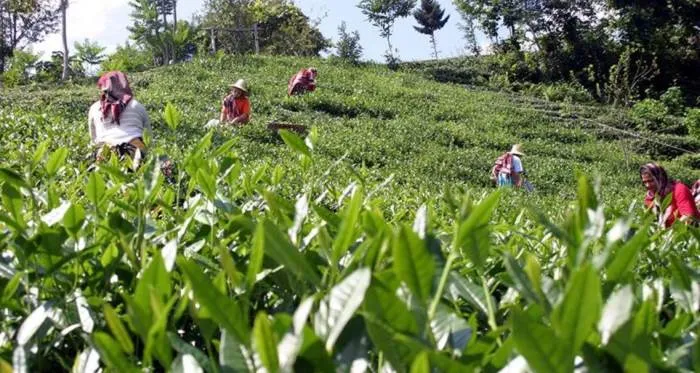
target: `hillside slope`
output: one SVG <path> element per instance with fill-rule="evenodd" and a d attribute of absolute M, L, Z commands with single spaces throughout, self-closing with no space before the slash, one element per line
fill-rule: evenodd
<path fill-rule="evenodd" d="M 271 161 L 294 173 L 298 162 L 289 150 L 263 127 L 272 120 L 305 124 L 318 130 L 318 140 L 314 150 L 316 166 L 309 171 L 320 175 L 340 157 L 367 178 L 379 182 L 394 173 L 393 181 L 383 194 L 392 202 L 418 201 L 433 196 L 447 186 L 461 185 L 477 189 L 490 188 L 488 172 L 494 159 L 514 143 L 522 143 L 527 154 L 524 162 L 530 179 L 537 188 L 537 200 L 558 204 L 574 196 L 575 172 L 601 176 L 604 199 L 625 205 L 640 195 L 637 167 L 651 159 L 638 152 L 648 145 L 624 134 L 575 119 L 585 117 L 610 123 L 619 118 L 618 112 L 602 107 L 583 107 L 545 102 L 493 92 L 468 90 L 458 85 L 443 84 L 405 73 L 390 72 L 381 66 L 349 67 L 318 60 L 269 57 L 225 57 L 221 59 L 186 63 L 130 75 L 137 99 L 146 105 L 154 123 L 154 138 L 158 153 L 166 152 L 174 157 L 205 134 L 204 123 L 218 116 L 219 104 L 228 84 L 239 78 L 248 79 L 252 92 L 253 117 L 251 126 L 238 130 L 222 129 L 216 131 L 215 143 L 236 137 L 240 156 L 251 162 Z M 64 88 L 39 87 L 9 91 L 0 100 L 4 111 L 22 109 L 51 116 L 49 128 L 32 128 L 37 132 L 27 140 L 25 131 L 3 129 L 14 141 L 3 143 L 3 153 L 13 148 L 16 140 L 30 147 L 29 141 L 50 137 L 61 140 L 51 143 L 81 150 L 72 153 L 73 159 L 80 159 L 87 151 L 86 110 L 95 98 L 94 86 L 69 86 Z M 302 97 L 286 98 L 286 81 L 295 71 L 309 65 L 316 65 L 320 71 L 318 92 Z M 170 101 L 183 112 L 183 124 L 176 134 L 166 128 L 161 117 L 164 105 Z M 700 177 L 700 173 L 677 161 L 665 161 L 673 175 L 689 180 Z M 336 167 L 329 183 L 340 189 L 349 183 L 350 174 L 343 167 Z"/>

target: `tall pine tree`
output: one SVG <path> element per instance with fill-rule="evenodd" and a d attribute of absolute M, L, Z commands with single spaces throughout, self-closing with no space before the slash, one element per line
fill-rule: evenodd
<path fill-rule="evenodd" d="M 430 35 L 430 40 L 432 44 L 434 53 L 434 57 L 437 61 L 438 55 L 437 46 L 435 36 L 435 32 L 443 28 L 448 21 L 450 17 L 449 15 L 445 16 L 444 11 L 436 0 L 422 0 L 420 7 L 414 10 L 413 15 L 420 26 L 414 26 L 415 30 L 423 34 Z"/>

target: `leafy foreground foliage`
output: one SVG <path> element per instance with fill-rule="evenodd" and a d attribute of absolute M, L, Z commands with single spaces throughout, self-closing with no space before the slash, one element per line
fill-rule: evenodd
<path fill-rule="evenodd" d="M 237 131 L 217 130 L 207 133 L 193 124 L 204 122 L 208 112 L 197 108 L 204 97 L 218 103 L 217 82 L 229 60 L 172 67 L 164 72 L 186 72 L 178 82 L 161 79 L 159 70 L 133 77 L 137 95 L 153 113 L 161 112 L 164 97 L 174 100 L 156 121 L 150 161 L 133 174 L 114 158 L 90 173 L 78 150 L 85 146 L 84 111 L 93 98 L 92 88 L 72 87 L 69 95 L 13 92 L 4 97 L 13 110 L 0 113 L 3 138 L 0 171 L 0 360 L 3 369 L 11 364 L 17 372 L 55 369 L 91 371 L 101 365 L 112 371 L 156 370 L 225 372 L 232 371 L 430 371 L 518 371 L 526 365 L 535 372 L 602 371 L 697 371 L 700 367 L 700 345 L 697 341 L 700 288 L 698 231 L 684 226 L 660 232 L 633 206 L 603 199 L 619 188 L 621 197 L 638 191 L 634 177 L 610 187 L 611 174 L 630 171 L 615 166 L 615 143 L 572 128 L 534 143 L 530 166 L 552 163 L 564 138 L 578 156 L 596 157 L 603 185 L 594 187 L 584 176 L 571 183 L 565 162 L 555 164 L 559 172 L 537 167 L 576 193 L 562 195 L 542 182 L 531 211 L 523 208 L 521 194 L 509 190 L 484 194 L 478 180 L 488 170 L 475 158 L 456 156 L 474 176 L 469 193 L 444 186 L 458 181 L 443 164 L 444 176 L 427 165 L 454 154 L 432 143 L 420 144 L 444 130 L 466 141 L 485 142 L 502 124 L 517 120 L 522 135 L 546 133 L 551 125 L 544 116 L 502 117 L 486 101 L 506 102 L 503 96 L 487 93 L 458 96 L 457 89 L 370 67 L 347 72 L 329 67 L 327 77 L 341 82 L 326 86 L 324 95 L 285 99 L 273 82 L 254 85 L 255 120 L 312 118 L 315 124 L 306 140 L 282 131 L 281 138 L 260 129 L 257 123 Z M 238 60 L 242 72 L 280 78 L 286 71 L 267 59 L 255 59 L 256 69 Z M 174 158 L 179 169 L 174 181 L 166 183 L 156 161 L 163 152 Z M 426 118 L 425 135 L 408 130 Z M 497 139 L 505 149 L 512 135 L 502 134 Z M 432 94 L 428 108 L 415 106 Z M 490 145 L 474 144 L 476 155 Z M 374 77 L 382 89 L 364 82 Z M 611 154 L 607 161 L 593 151 Z M 452 152 L 471 151 L 451 145 Z M 454 115 L 438 121 L 434 116 Z"/>
<path fill-rule="evenodd" d="M 497 209 L 500 193 L 492 193 L 475 205 L 470 197 L 445 197 L 455 210 L 450 229 L 434 230 L 428 207 L 419 208 L 411 225 L 386 219 L 359 186 L 351 186 L 336 202 L 316 193 L 310 183 L 296 200 L 288 200 L 274 191 L 280 180 L 241 163 L 228 143 L 214 149 L 210 134 L 188 153 L 183 166 L 190 182 L 181 186 L 195 192 L 179 207 L 178 190 L 165 183 L 154 160 L 136 174 L 124 174 L 117 163 L 101 166 L 65 200 L 56 199 L 53 179 L 63 167 L 66 151 L 56 151 L 42 164 L 41 149 L 21 173 L 0 168 L 2 183 L 3 260 L 1 268 L 3 358 L 12 361 L 16 371 L 45 370 L 57 363 L 66 370 L 93 371 L 100 363 L 120 373 L 159 366 L 177 371 L 328 371 L 353 369 L 429 371 L 429 366 L 442 371 L 496 370 L 517 364 L 524 358 L 534 372 L 566 372 L 583 365 L 595 371 L 697 370 L 700 359 L 697 324 L 700 278 L 698 271 L 698 232 L 681 227 L 669 232 L 650 232 L 647 221 L 607 220 L 590 184 L 581 177 L 577 207 L 560 227 L 535 212 L 535 221 Z M 309 147 L 292 133 L 283 133 L 286 142 L 306 158 Z"/>

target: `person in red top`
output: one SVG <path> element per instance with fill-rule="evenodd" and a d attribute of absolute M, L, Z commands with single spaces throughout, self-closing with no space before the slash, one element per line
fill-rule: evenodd
<path fill-rule="evenodd" d="M 314 91 L 316 87 L 316 83 L 317 71 L 315 67 L 311 67 L 307 69 L 302 69 L 297 73 L 290 78 L 288 85 L 288 95 L 290 96 Z"/>
<path fill-rule="evenodd" d="M 690 225 L 700 218 L 700 213 L 696 206 L 691 192 L 689 188 L 679 180 L 669 180 L 667 173 L 662 167 L 654 163 L 648 163 L 640 168 L 640 176 L 643 184 L 647 190 L 645 201 L 645 205 L 657 214 L 659 224 L 667 228 L 671 226 L 677 219 Z M 670 203 L 665 211 L 661 212 L 661 205 L 665 198 L 671 193 Z"/>
<path fill-rule="evenodd" d="M 220 123 L 228 123 L 242 125 L 249 122 L 251 109 L 248 97 L 248 89 L 247 84 L 244 79 L 240 79 L 231 85 L 231 93 L 223 99 L 220 117 Z"/>

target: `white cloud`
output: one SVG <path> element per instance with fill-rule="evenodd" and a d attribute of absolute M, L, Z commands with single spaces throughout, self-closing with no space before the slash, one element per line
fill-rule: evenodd
<path fill-rule="evenodd" d="M 67 16 L 67 32 L 69 49 L 72 50 L 74 41 L 81 41 L 87 38 L 97 42 L 101 45 L 107 47 L 108 52 L 113 51 L 117 43 L 122 43 L 127 40 L 129 34 L 126 27 L 129 23 L 129 15 L 131 11 L 128 0 L 70 0 Z M 33 45 L 32 48 L 35 53 L 42 53 L 42 59 L 50 59 L 51 51 L 62 50 L 61 31 L 54 34 L 48 35 L 43 42 Z"/>

